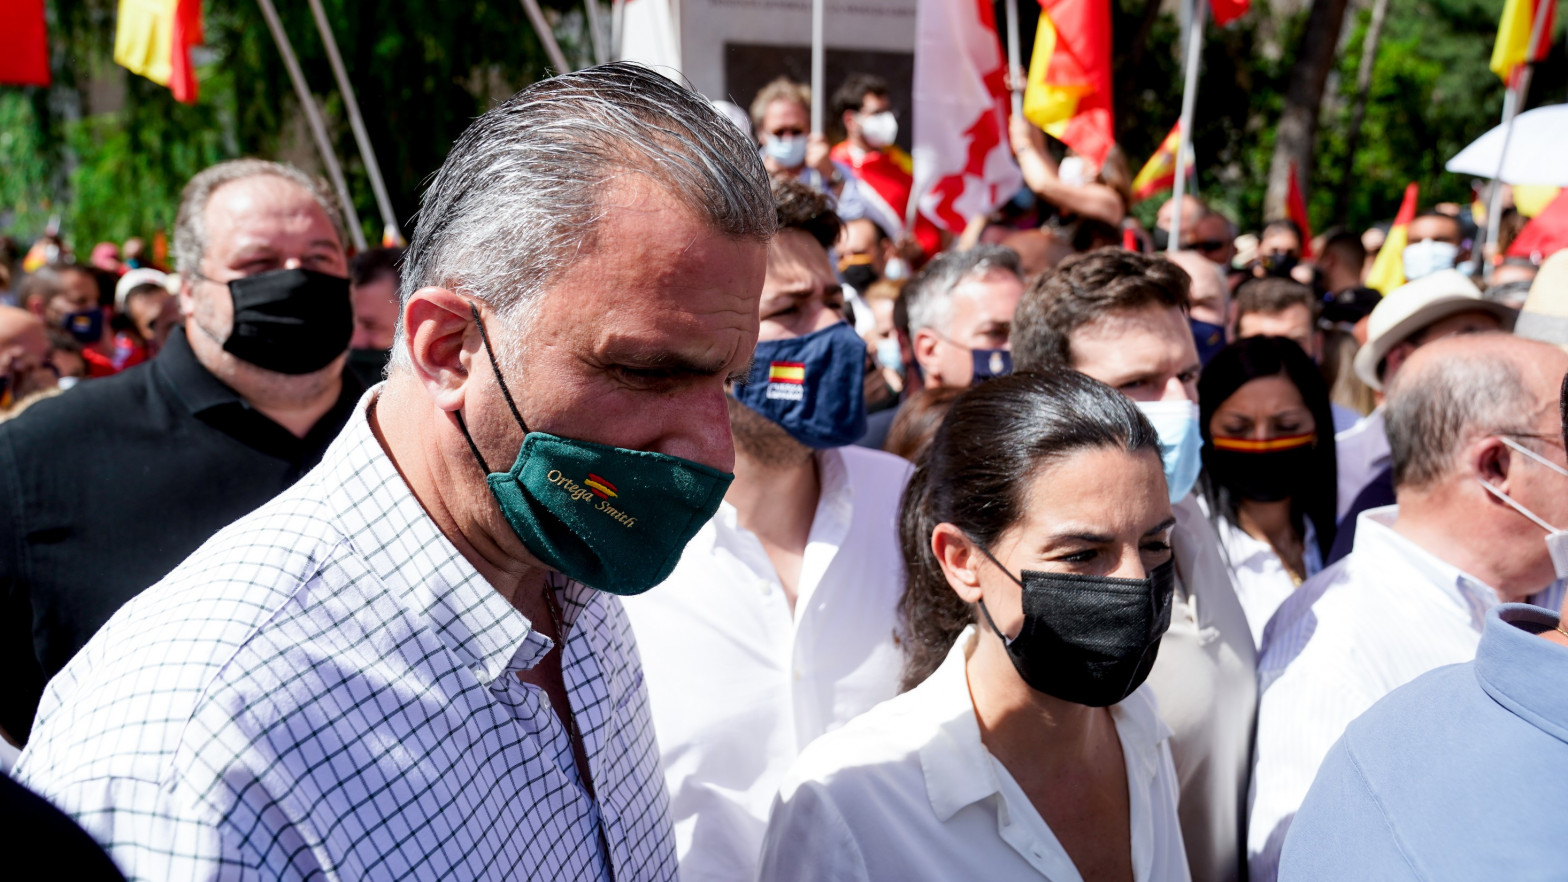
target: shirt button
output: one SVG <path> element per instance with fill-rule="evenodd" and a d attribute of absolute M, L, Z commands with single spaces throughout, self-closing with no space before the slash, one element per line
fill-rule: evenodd
<path fill-rule="evenodd" d="M 770 596 L 774 587 L 771 582 L 766 580 L 759 580 L 758 586 L 763 596 Z"/>
<path fill-rule="evenodd" d="M 793 670 L 793 677 L 795 681 L 800 681 L 802 678 L 802 672 L 798 667 Z"/>

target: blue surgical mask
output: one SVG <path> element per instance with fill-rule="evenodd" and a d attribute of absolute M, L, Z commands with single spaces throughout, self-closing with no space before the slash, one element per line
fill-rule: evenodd
<path fill-rule="evenodd" d="M 1160 440 L 1164 470 L 1167 481 L 1170 501 L 1173 505 L 1187 496 L 1195 484 L 1201 467 L 1201 439 L 1199 410 L 1196 403 L 1186 400 L 1136 403 L 1155 429 Z"/>
<path fill-rule="evenodd" d="M 103 336 L 103 311 L 97 308 L 90 308 L 66 314 L 61 321 L 62 327 L 81 344 L 97 344 Z"/>
<path fill-rule="evenodd" d="M 1439 271 L 1454 268 L 1459 252 L 1457 245 L 1437 240 L 1428 239 L 1408 245 L 1401 253 L 1406 281 L 1413 281 Z"/>
<path fill-rule="evenodd" d="M 752 372 L 747 384 L 734 386 L 734 398 L 783 428 L 801 444 L 817 449 L 847 446 L 861 437 L 867 429 L 863 395 L 866 351 L 865 343 L 850 325 L 841 321 L 827 328 L 799 337 L 757 343 Z"/>
<path fill-rule="evenodd" d="M 898 340 L 894 337 L 887 337 L 878 341 L 876 348 L 876 356 L 878 364 L 882 367 L 896 371 L 901 371 L 904 366 L 901 348 Z"/>
<path fill-rule="evenodd" d="M 1211 358 L 1226 346 L 1225 328 L 1221 325 L 1190 318 L 1190 324 L 1201 365 L 1207 365 Z"/>
<path fill-rule="evenodd" d="M 765 154 L 785 168 L 798 168 L 804 164 L 807 145 L 807 139 L 803 136 L 780 137 L 768 135 L 764 147 Z"/>

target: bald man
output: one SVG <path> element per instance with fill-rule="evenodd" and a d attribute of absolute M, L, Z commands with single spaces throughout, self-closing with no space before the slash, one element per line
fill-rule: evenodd
<path fill-rule="evenodd" d="M 1284 603 L 1266 628 L 1259 666 L 1260 699 L 1248 849 L 1252 880 L 1274 880 L 1283 839 L 1327 752 L 1352 720 L 1389 692 L 1432 669 L 1473 659 L 1487 612 L 1500 603 L 1526 600 L 1555 609 L 1562 591 L 1539 527 L 1527 522 L 1523 509 L 1552 524 L 1568 524 L 1568 497 L 1561 477 L 1547 470 L 1565 468 L 1558 405 L 1559 387 L 1568 368 L 1568 354 L 1553 346 L 1495 332 L 1446 338 L 1421 347 L 1405 362 L 1389 390 L 1386 411 L 1398 504 L 1361 513 L 1355 551 L 1303 585 Z"/>
<path fill-rule="evenodd" d="M 43 320 L 28 310 L 0 305 L 0 421 L 12 416 L 36 394 L 57 387 L 57 378 L 48 365 L 50 347 Z"/>

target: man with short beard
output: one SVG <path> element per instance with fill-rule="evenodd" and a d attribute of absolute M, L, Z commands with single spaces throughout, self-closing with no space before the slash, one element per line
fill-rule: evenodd
<path fill-rule="evenodd" d="M 899 503 L 911 466 L 890 454 L 850 445 L 865 429 L 861 388 L 866 345 L 843 319 L 843 296 L 827 254 L 841 225 L 823 197 L 798 182 L 773 180 L 780 231 L 768 249 L 757 349 L 749 382 L 734 387 L 728 405 L 736 449 L 735 478 L 717 515 L 693 539 L 671 577 L 655 590 L 624 603 L 638 640 L 669 790 L 682 876 L 685 881 L 754 879 L 769 810 L 783 775 L 806 744 L 898 692 L 902 656 L 894 640 L 904 576 L 896 534 Z"/>

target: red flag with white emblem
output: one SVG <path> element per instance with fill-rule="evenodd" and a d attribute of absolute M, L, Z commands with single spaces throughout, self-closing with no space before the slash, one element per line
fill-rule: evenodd
<path fill-rule="evenodd" d="M 954 233 L 962 232 L 971 216 L 988 213 L 1012 197 L 1022 186 L 1022 176 L 1012 156 L 1007 137 L 1010 95 L 1006 87 L 1006 58 L 999 41 L 990 0 L 919 0 L 914 75 L 914 184 L 920 212 L 940 226 Z"/>

